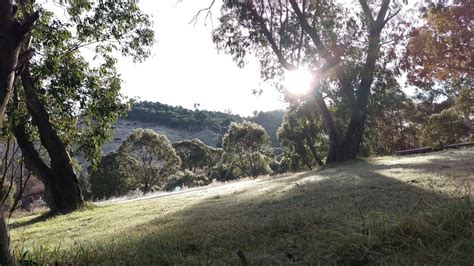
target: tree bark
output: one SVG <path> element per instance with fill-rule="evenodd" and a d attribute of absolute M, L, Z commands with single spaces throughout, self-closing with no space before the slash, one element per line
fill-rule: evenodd
<path fill-rule="evenodd" d="M 7 266 L 12 265 L 16 265 L 16 263 L 11 246 L 10 241 L 10 237 L 8 227 L 5 220 L 3 208 L 0 211 L 1 218 L 0 216 L 0 265 L 4 265 Z"/>
<path fill-rule="evenodd" d="M 34 145 L 28 138 L 25 127 L 24 125 L 18 125 L 13 128 L 13 132 L 23 155 L 26 167 L 38 177 L 43 184 L 45 188 L 45 201 L 49 207 L 53 212 L 57 210 L 55 197 L 53 193 L 54 189 L 52 189 L 53 185 L 53 174 L 47 164 L 43 160 L 40 155 L 35 148 Z"/>
<path fill-rule="evenodd" d="M 15 78 L 15 72 L 20 61 L 26 61 L 28 57 L 20 58 L 20 51 L 24 38 L 30 31 L 34 23 L 39 18 L 39 13 L 36 12 L 26 17 L 24 22 L 20 23 L 13 18 L 16 8 L 13 4 L 13 0 L 0 0 L 0 131 L 3 127 L 4 116 L 6 112 L 8 103 L 13 93 L 13 85 Z M 10 243 L 10 239 L 7 225 L 4 217 L 3 208 L 1 208 L 0 227 L 0 264 L 5 266 L 10 265 L 15 265 L 16 263 Z"/>
<path fill-rule="evenodd" d="M 28 65 L 21 73 L 22 82 L 25 93 L 27 109 L 32 117 L 33 123 L 37 126 L 41 143 L 46 149 L 50 158 L 50 166 L 48 171 L 41 165 L 41 171 L 36 172 L 41 180 L 47 180 L 51 183 L 45 183 L 45 189 L 52 190 L 47 192 L 52 195 L 51 200 L 55 202 L 51 204 L 52 210 L 61 213 L 67 213 L 76 210 L 82 205 L 83 201 L 80 190 L 77 177 L 72 166 L 72 162 L 65 145 L 59 137 L 50 122 L 49 115 L 38 97 L 29 73 Z M 36 167 L 31 163 L 34 161 L 29 161 L 28 165 L 32 171 Z M 34 163 L 41 164 L 35 157 Z"/>

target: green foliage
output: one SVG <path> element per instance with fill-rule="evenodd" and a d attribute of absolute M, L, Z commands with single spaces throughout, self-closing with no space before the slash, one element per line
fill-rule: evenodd
<path fill-rule="evenodd" d="M 126 194 L 137 187 L 137 182 L 133 174 L 133 162 L 127 157 L 122 154 L 113 151 L 102 158 L 98 166 L 91 174 L 89 179 L 92 197 L 94 200 L 107 198 L 121 196 Z"/>
<path fill-rule="evenodd" d="M 275 110 L 273 111 L 269 111 L 265 112 L 261 111 L 259 112 L 255 112 L 253 116 L 248 118 L 248 120 L 260 125 L 265 129 L 270 137 L 271 142 L 273 147 L 280 147 L 281 145 L 278 139 L 277 134 L 278 129 L 281 124 L 283 120 L 283 116 L 285 115 L 285 111 L 281 110 Z"/>
<path fill-rule="evenodd" d="M 36 50 L 35 56 L 31 61 L 30 67 L 41 101 L 47 110 L 55 130 L 69 149 L 74 149 L 83 154 L 94 166 L 99 163 L 102 147 L 111 137 L 111 128 L 120 115 L 124 115 L 128 107 L 120 93 L 121 79 L 116 70 L 116 53 L 131 57 L 137 61 L 142 61 L 150 55 L 149 48 L 155 42 L 150 17 L 139 9 L 137 3 L 133 1 L 114 2 L 110 1 L 64 1 L 60 4 L 63 9 L 60 16 L 48 10 L 48 6 L 36 2 L 34 9 L 39 10 L 41 15 L 32 32 L 31 48 Z M 12 123 L 28 123 L 30 119 L 25 109 L 19 110 L 22 115 L 13 119 Z M 86 47 L 94 50 L 94 58 L 83 58 L 81 51 Z M 18 14 L 25 15 L 32 9 L 32 5 L 21 5 Z M 14 108 L 23 108 L 21 104 Z"/>
<path fill-rule="evenodd" d="M 251 176 L 255 177 L 262 174 L 271 173 L 271 170 L 269 164 L 273 159 L 273 150 L 270 145 L 270 140 L 268 135 L 263 127 L 252 122 L 245 121 L 241 123 L 231 123 L 228 131 L 224 136 L 223 140 L 224 162 L 236 166 L 238 171 L 234 174 L 237 176 Z"/>
<path fill-rule="evenodd" d="M 474 104 L 474 90 L 467 87 L 466 87 L 462 89 L 461 89 L 458 94 L 455 100 L 455 107 L 457 111 L 465 117 L 469 118 L 470 114 L 473 112 Z"/>
<path fill-rule="evenodd" d="M 435 148 L 441 148 L 448 144 L 453 144 L 461 142 L 463 138 L 467 138 L 469 135 L 469 127 L 465 123 L 462 117 L 455 109 L 451 108 L 442 111 L 441 113 L 431 115 L 423 126 L 422 133 L 423 144 Z"/>
<path fill-rule="evenodd" d="M 121 145 L 118 152 L 123 156 L 127 157 L 133 164 L 132 171 L 140 186 L 141 191 L 145 193 L 161 188 L 165 184 L 166 178 L 177 172 L 180 168 L 181 162 L 180 157 L 176 154 L 175 150 L 166 136 L 158 133 L 150 129 L 143 129 L 139 128 L 134 130 Z"/>
<path fill-rule="evenodd" d="M 139 121 L 147 123 L 154 123 L 180 129 L 191 131 L 208 129 L 222 135 L 226 133 L 231 122 L 241 122 L 245 119 L 238 115 L 223 112 L 202 110 L 197 109 L 193 110 L 187 109 L 180 106 L 172 106 L 157 102 L 139 101 L 133 103 L 127 117 L 128 120 Z M 256 112 L 253 116 L 245 118 L 263 126 L 270 136 L 273 147 L 279 147 L 280 145 L 277 139 L 276 134 L 278 128 L 281 123 L 284 111 L 278 110 L 266 112 Z"/>
<path fill-rule="evenodd" d="M 195 172 L 197 168 L 209 168 L 217 164 L 221 160 L 222 154 L 222 149 L 217 149 L 209 146 L 205 144 L 198 139 L 193 139 L 184 141 L 174 142 L 172 145 L 175 150 L 176 150 L 176 154 L 180 157 L 182 163 L 181 166 L 182 170 L 188 169 Z"/>
<path fill-rule="evenodd" d="M 394 78 L 384 83 L 377 81 L 374 89 L 377 92 L 369 97 L 368 113 L 361 154 L 368 156 L 389 155 L 394 154 L 396 151 L 417 148 L 420 144 L 419 130 L 425 121 L 426 112 L 422 110 L 423 104 L 419 103 L 417 104 L 404 93 Z"/>
<path fill-rule="evenodd" d="M 278 138 L 282 145 L 283 156 L 285 157 L 284 162 L 280 160 L 280 164 L 287 164 L 291 170 L 295 171 L 301 169 L 311 169 L 318 164 L 323 164 L 321 159 L 327 152 L 327 138 L 321 123 L 319 113 L 317 112 L 315 103 L 311 101 L 307 101 L 292 105 L 284 117 L 277 134 Z"/>
<path fill-rule="evenodd" d="M 178 187 L 182 189 L 182 188 L 186 187 L 190 188 L 191 187 L 204 186 L 210 184 L 212 181 L 205 175 L 201 173 L 202 174 L 195 173 L 188 170 L 183 171 L 169 178 L 164 188 L 164 190 L 171 191 L 177 189 Z"/>
<path fill-rule="evenodd" d="M 241 116 L 226 113 L 202 110 L 192 110 L 184 108 L 180 106 L 175 107 L 157 102 L 139 101 L 141 102 L 134 102 L 131 109 L 128 113 L 127 119 L 144 122 L 150 122 L 168 126 L 192 131 L 193 130 L 209 129 L 219 133 L 226 130 L 231 121 L 242 121 Z"/>

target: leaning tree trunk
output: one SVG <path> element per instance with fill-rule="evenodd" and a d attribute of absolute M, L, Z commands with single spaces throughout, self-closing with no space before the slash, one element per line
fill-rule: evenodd
<path fill-rule="evenodd" d="M 50 158 L 50 171 L 41 171 L 36 174 L 44 174 L 44 176 L 39 176 L 40 180 L 51 180 L 51 185 L 45 184 L 45 189 L 51 190 L 47 192 L 52 196 L 54 203 L 50 204 L 54 211 L 61 213 L 67 213 L 77 209 L 82 205 L 83 201 L 76 174 L 73 168 L 71 159 L 67 151 L 66 146 L 59 137 L 52 125 L 50 121 L 49 115 L 39 98 L 30 76 L 28 67 L 27 65 L 21 74 L 22 82 L 25 94 L 27 108 L 33 120 L 38 129 L 41 143 L 46 149 Z M 33 171 L 33 165 L 29 165 Z"/>
<path fill-rule="evenodd" d="M 38 177 L 43 184 L 45 188 L 45 200 L 49 208 L 54 212 L 59 211 L 56 203 L 61 201 L 59 197 L 53 193 L 55 190 L 53 187 L 53 180 L 54 182 L 53 174 L 51 170 L 48 166 L 42 159 L 40 155 L 36 149 L 35 149 L 34 145 L 28 138 L 25 127 L 25 126 L 21 124 L 16 126 L 12 129 L 14 134 L 21 151 L 24 158 L 25 164 L 30 171 L 34 173 L 36 177 Z"/>
<path fill-rule="evenodd" d="M 8 103 L 13 93 L 13 85 L 15 78 L 15 72 L 19 64 L 29 59 L 33 53 L 30 52 L 26 53 L 20 57 L 20 51 L 24 38 L 31 30 L 32 26 L 39 16 L 37 12 L 27 16 L 23 23 L 20 23 L 13 18 L 17 9 L 13 4 L 13 0 L 0 0 L 0 131 L 3 127 L 3 122 Z M 1 214 L 0 221 L 0 265 L 14 265 L 16 264 L 10 244 L 10 239 L 7 225 L 4 218 L 3 209 L 0 209 Z"/>

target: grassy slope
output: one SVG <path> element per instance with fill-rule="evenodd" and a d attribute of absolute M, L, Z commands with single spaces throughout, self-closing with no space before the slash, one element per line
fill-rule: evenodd
<path fill-rule="evenodd" d="M 178 263 L 197 264 L 238 264 L 242 259 L 236 254 L 240 250 L 250 264 L 324 263 L 426 263 L 461 264 L 474 261 L 473 211 L 470 205 L 467 212 L 446 212 L 440 223 L 433 208 L 440 209 L 459 202 L 459 198 L 474 181 L 474 148 L 460 151 L 449 151 L 409 157 L 385 157 L 343 164 L 318 171 L 292 174 L 233 184 L 221 190 L 201 191 L 169 197 L 96 207 L 32 224 L 32 216 L 11 219 L 12 238 L 18 250 L 27 251 L 27 257 L 36 261 L 106 264 L 174 264 Z"/>

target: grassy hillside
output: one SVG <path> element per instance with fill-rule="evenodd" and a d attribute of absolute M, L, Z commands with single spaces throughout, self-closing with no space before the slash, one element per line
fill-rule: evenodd
<path fill-rule="evenodd" d="M 241 181 L 203 190 L 159 198 L 93 207 L 67 215 L 44 220 L 36 215 L 13 218 L 10 222 L 13 240 L 18 252 L 29 259 L 42 263 L 121 264 L 219 264 L 238 264 L 245 261 L 249 264 L 361 264 L 459 264 L 470 265 L 474 260 L 474 211 L 466 196 L 473 197 L 469 187 L 474 185 L 474 148 L 457 151 L 447 151 L 418 156 L 377 158 L 328 167 L 315 171 Z"/>

